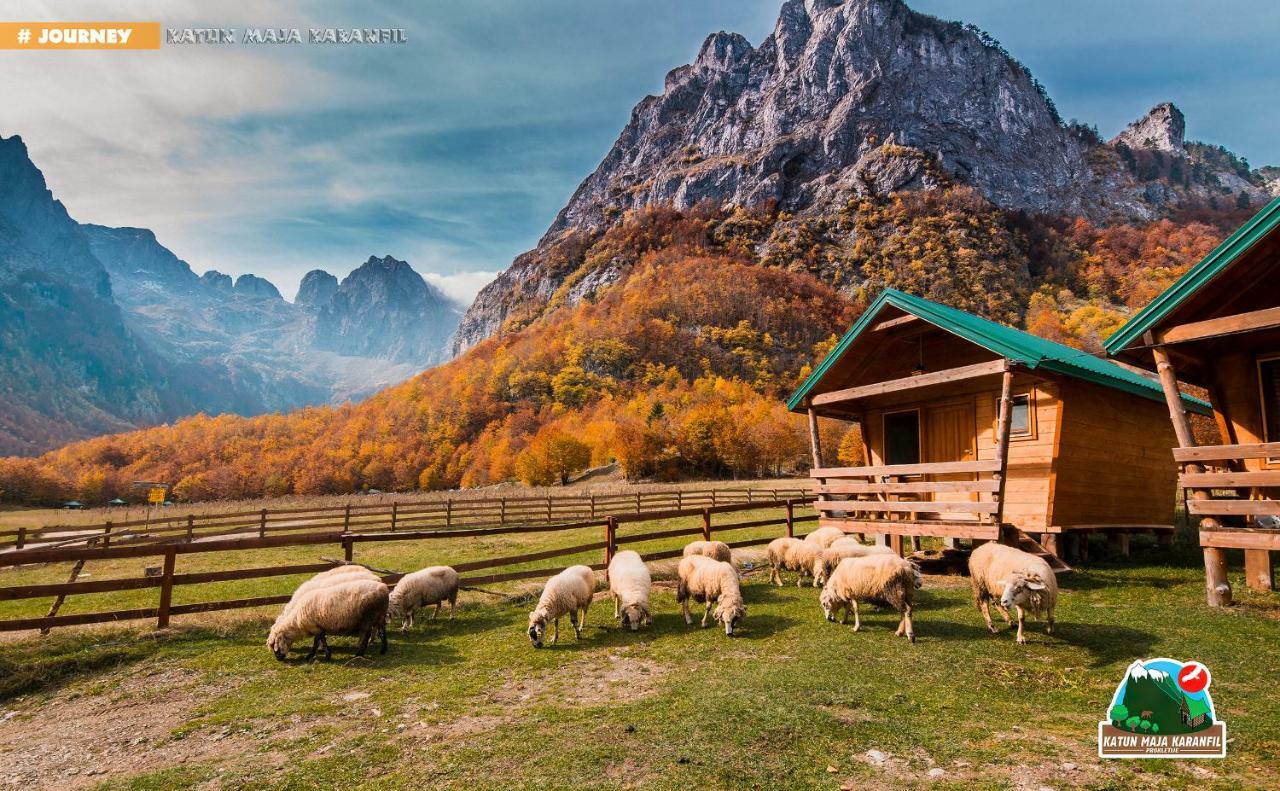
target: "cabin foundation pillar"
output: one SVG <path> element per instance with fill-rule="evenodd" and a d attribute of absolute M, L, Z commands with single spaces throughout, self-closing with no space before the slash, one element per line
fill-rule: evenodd
<path fill-rule="evenodd" d="M 1121 531 L 1116 531 L 1108 533 L 1108 542 L 1114 552 L 1124 557 L 1129 557 L 1130 553 L 1130 538 L 1129 533 Z"/>
<path fill-rule="evenodd" d="M 896 534 L 890 534 L 888 538 L 889 542 L 889 546 L 897 556 L 903 556 L 903 536 Z"/>
<path fill-rule="evenodd" d="M 1270 550 L 1250 550 L 1246 549 L 1244 553 L 1246 582 L 1249 588 L 1259 591 L 1269 591 L 1273 589 L 1273 567 Z"/>
<path fill-rule="evenodd" d="M 1212 607 L 1225 607 L 1230 605 L 1232 601 L 1232 592 L 1227 577 L 1227 562 L 1225 550 L 1217 547 L 1203 547 L 1206 576 L 1206 589 L 1208 605 Z"/>

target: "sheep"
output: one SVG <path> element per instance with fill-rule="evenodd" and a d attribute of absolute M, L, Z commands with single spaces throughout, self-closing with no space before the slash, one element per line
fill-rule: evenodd
<path fill-rule="evenodd" d="M 367 579 L 381 581 L 378 575 L 366 567 L 361 565 L 348 563 L 339 565 L 318 573 L 303 583 L 295 590 L 290 599 L 286 604 L 282 615 L 287 612 L 303 595 L 312 590 L 345 581 L 356 579 Z"/>
<path fill-rule="evenodd" d="M 357 577 L 306 590 L 287 605 L 271 628 L 267 643 L 277 659 L 283 661 L 287 656 L 293 642 L 302 637 L 311 636 L 315 639 L 306 659 L 311 661 L 322 647 L 327 660 L 332 656 L 327 640 L 327 635 L 357 635 L 361 638 L 355 655 L 363 656 L 372 637 L 376 632 L 381 638 L 381 655 L 387 652 L 386 620 L 389 598 L 387 586 L 380 581 Z"/>
<path fill-rule="evenodd" d="M 546 584 L 536 607 L 529 615 L 528 635 L 535 648 L 542 648 L 548 621 L 553 627 L 552 644 L 558 642 L 558 625 L 560 617 L 567 614 L 574 629 L 576 638 L 580 640 L 596 585 L 595 573 L 586 565 L 574 565 L 550 578 Z"/>
<path fill-rule="evenodd" d="M 615 606 L 614 618 L 621 621 L 623 627 L 636 632 L 641 625 L 652 624 L 649 601 L 651 585 L 651 575 L 640 555 L 632 550 L 624 550 L 616 554 L 609 563 L 608 570 L 609 591 Z"/>
<path fill-rule="evenodd" d="M 815 587 L 824 585 L 834 569 L 843 559 L 851 557 L 863 557 L 876 554 L 896 554 L 890 547 L 875 545 L 865 545 L 851 538 L 837 540 L 829 547 L 823 550 L 814 564 L 813 574 Z"/>
<path fill-rule="evenodd" d="M 677 601 L 681 604 L 684 618 L 687 625 L 693 624 L 688 602 L 691 598 L 706 605 L 701 625 L 705 629 L 710 615 L 723 624 L 726 635 L 732 637 L 735 629 L 746 616 L 746 608 L 741 593 L 737 571 L 728 563 L 697 555 L 682 558 L 678 567 Z"/>
<path fill-rule="evenodd" d="M 683 548 L 682 557 L 687 557 L 691 555 L 699 555 L 711 558 L 715 560 L 732 563 L 732 552 L 728 544 L 718 541 L 695 541 L 688 544 Z"/>
<path fill-rule="evenodd" d="M 1043 558 L 997 542 L 988 542 L 974 550 L 969 559 L 969 570 L 975 602 L 992 634 L 998 633 L 990 614 L 989 604 L 993 599 L 1006 623 L 1010 622 L 1009 607 L 1015 607 L 1017 611 L 1017 643 L 1025 645 L 1024 627 L 1025 611 L 1029 609 L 1038 618 L 1043 613 L 1046 620 L 1046 634 L 1053 634 L 1057 592 L 1056 577 L 1052 569 Z"/>
<path fill-rule="evenodd" d="M 915 638 L 911 617 L 913 592 L 922 586 L 922 576 L 914 564 L 894 554 L 874 554 L 869 556 L 846 558 L 837 565 L 820 594 L 819 602 L 828 621 L 834 622 L 836 612 L 843 611 L 840 623 L 845 624 L 851 608 L 855 617 L 854 632 L 860 629 L 859 602 L 863 601 L 880 606 L 895 608 L 902 616 L 895 635 L 907 637 L 914 644 Z"/>
<path fill-rule="evenodd" d="M 432 566 L 406 575 L 398 581 L 391 593 L 388 614 L 388 620 L 403 619 L 401 631 L 406 632 L 413 626 L 415 609 L 435 604 L 435 610 L 431 617 L 433 621 L 439 614 L 445 601 L 450 604 L 449 619 L 453 618 L 459 587 L 459 574 L 450 566 Z"/>
<path fill-rule="evenodd" d="M 847 535 L 840 528 L 827 526 L 818 528 L 804 537 L 804 542 L 817 544 L 824 549 L 827 548 L 835 541 L 845 537 Z"/>
<path fill-rule="evenodd" d="M 782 537 L 771 541 L 767 548 L 767 552 L 771 568 L 770 582 L 775 582 L 779 586 L 783 585 L 780 571 L 784 569 L 797 572 L 796 586 L 800 587 L 805 576 L 812 576 L 816 561 L 820 558 L 823 548 L 815 542 L 808 542 L 789 537 Z"/>

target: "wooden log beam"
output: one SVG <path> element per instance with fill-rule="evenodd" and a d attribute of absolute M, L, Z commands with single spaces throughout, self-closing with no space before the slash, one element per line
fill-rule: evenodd
<path fill-rule="evenodd" d="M 812 458 L 814 471 L 822 466 L 822 451 L 816 412 L 811 401 L 808 410 L 808 424 L 811 443 Z"/>
<path fill-rule="evenodd" d="M 1181 462 L 1210 461 L 1241 459 L 1280 458 L 1280 442 L 1258 443 L 1208 446 L 1184 446 L 1174 450 L 1174 459 Z"/>
<path fill-rule="evenodd" d="M 994 473 L 1000 469 L 1000 463 L 998 459 L 987 460 L 888 465 L 853 467 L 822 468 L 813 471 L 813 477 L 822 478 L 854 478 L 888 476 L 970 473 Z"/>
<path fill-rule="evenodd" d="M 907 513 L 995 513 L 1000 505 L 995 502 L 969 501 L 864 501 L 820 500 L 815 503 L 816 510 L 828 512 L 884 512 Z"/>
<path fill-rule="evenodd" d="M 1002 379 L 1002 385 L 997 426 L 995 454 L 1000 466 L 994 475 L 998 483 L 997 492 L 992 496 L 997 505 L 995 521 L 998 526 L 1003 524 L 1003 517 L 1011 425 L 1013 372 L 1006 367 Z"/>
<path fill-rule="evenodd" d="M 820 527 L 836 527 L 847 533 L 854 532 L 881 535 L 910 535 L 980 539 L 992 540 L 998 537 L 997 526 L 991 523 L 969 522 L 951 522 L 940 520 L 914 521 L 902 520 L 868 520 L 843 518 L 822 518 L 818 520 Z"/>
<path fill-rule="evenodd" d="M 1269 591 L 1273 589 L 1273 568 L 1270 551 L 1263 549 L 1246 549 L 1244 553 L 1245 559 L 1245 569 L 1246 583 L 1250 589 L 1260 591 Z"/>
<path fill-rule="evenodd" d="M 879 332 L 900 326 L 916 322 L 922 320 L 917 316 L 910 314 L 904 316 L 883 321 L 876 324 L 871 328 L 871 332 Z"/>
<path fill-rule="evenodd" d="M 999 374 L 1007 370 L 1007 362 L 1003 359 L 955 368 L 834 391 L 817 395 L 812 398 L 812 405 L 817 406 L 852 401 L 873 396 L 906 391 L 941 384 Z"/>
<path fill-rule="evenodd" d="M 1280 327 L 1280 306 L 1169 327 L 1158 335 L 1157 340 L 1163 344 L 1170 344 L 1204 340 L 1227 335 L 1264 330 Z"/>

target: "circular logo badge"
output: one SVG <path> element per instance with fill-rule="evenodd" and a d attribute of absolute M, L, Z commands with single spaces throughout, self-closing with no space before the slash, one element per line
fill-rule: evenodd
<path fill-rule="evenodd" d="M 1205 689 L 1209 683 L 1210 678 L 1208 669 L 1202 664 L 1194 661 L 1186 663 L 1178 675 L 1177 681 L 1180 688 L 1188 693 L 1197 693 Z"/>

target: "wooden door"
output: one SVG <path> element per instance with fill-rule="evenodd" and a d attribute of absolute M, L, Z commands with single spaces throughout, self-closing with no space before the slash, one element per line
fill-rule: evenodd
<path fill-rule="evenodd" d="M 976 426 L 975 407 L 972 401 L 932 407 L 926 410 L 924 424 L 924 451 L 926 463 L 973 461 L 977 459 L 976 448 Z M 974 493 L 956 493 L 936 493 L 932 499 L 952 501 L 971 501 Z M 971 474 L 961 473 L 930 476 L 934 481 L 963 481 L 974 480 Z"/>

